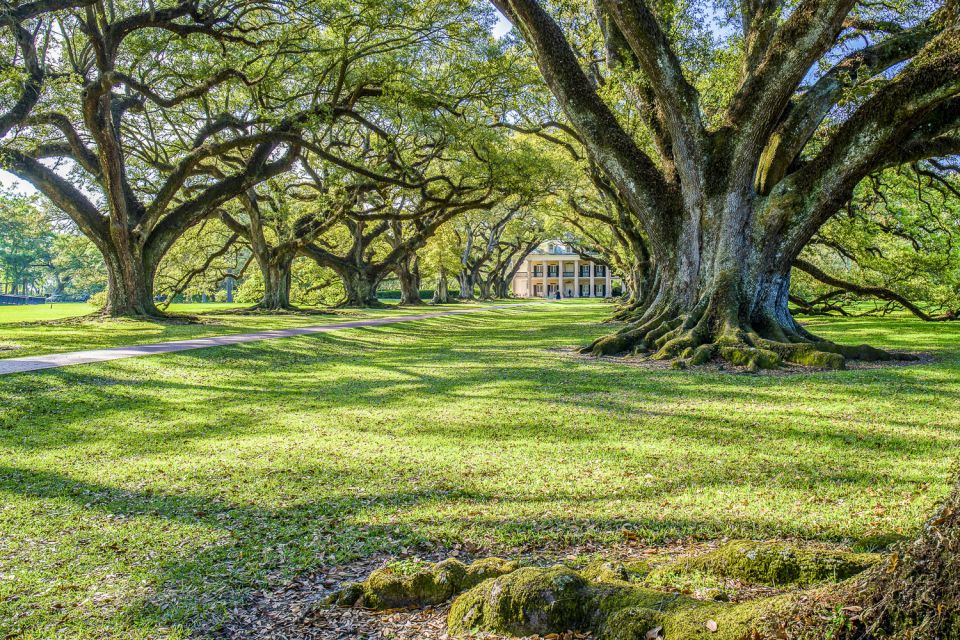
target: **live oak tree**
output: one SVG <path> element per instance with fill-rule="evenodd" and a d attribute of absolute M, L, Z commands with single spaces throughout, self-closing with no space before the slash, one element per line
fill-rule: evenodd
<path fill-rule="evenodd" d="M 353 198 L 348 194 L 339 196 L 328 193 L 324 182 L 318 176 L 315 184 L 291 182 L 289 174 L 250 189 L 235 200 L 235 213 L 225 208 L 221 212 L 221 219 L 236 234 L 244 238 L 250 251 L 260 270 L 263 287 L 263 296 L 257 306 L 263 309 L 276 310 L 293 308 L 290 298 L 293 262 L 308 244 L 314 241 L 338 222 L 344 210 L 353 205 Z M 316 189 L 319 193 L 314 196 L 297 196 L 294 192 L 303 187 Z M 306 207 L 302 201 L 309 198 L 311 202 Z"/>
<path fill-rule="evenodd" d="M 108 315 L 157 315 L 152 285 L 158 263 L 175 240 L 187 230 L 215 212 L 217 207 L 256 183 L 286 170 L 297 154 L 296 143 L 284 138 L 296 130 L 292 119 L 261 117 L 246 88 L 254 82 L 249 74 L 260 73 L 281 40 L 268 38 L 275 30 L 274 11 L 258 3 L 209 4 L 190 0 L 143 7 L 131 2 L 96 3 L 47 15 L 30 32 L 34 38 L 44 37 L 45 58 L 39 62 L 45 84 L 28 117 L 20 118 L 0 151 L 5 168 L 32 184 L 67 214 L 103 254 L 109 279 Z M 251 55 L 252 46 L 262 45 L 261 54 Z"/>
<path fill-rule="evenodd" d="M 269 309 L 290 308 L 291 271 L 294 260 L 351 209 L 368 205 L 362 199 L 379 189 L 398 187 L 414 190 L 423 186 L 415 164 L 423 159 L 406 143 L 429 145 L 431 141 L 417 133 L 431 120 L 425 113 L 439 105 L 458 105 L 478 90 L 452 75 L 451 66 L 476 54 L 473 41 L 484 32 L 476 21 L 476 7 L 467 2 L 447 2 L 418 7 L 405 2 L 360 2 L 349 5 L 317 3 L 315 25 L 303 24 L 296 30 L 297 68 L 309 70 L 310 99 L 327 116 L 304 132 L 302 158 L 287 175 L 250 190 L 238 200 L 240 214 L 223 213 L 224 222 L 247 239 L 261 271 L 265 295 L 259 306 Z"/>
<path fill-rule="evenodd" d="M 450 280 L 459 270 L 459 254 L 457 250 L 455 229 L 453 223 L 443 226 L 430 238 L 421 252 L 421 263 L 427 276 L 434 285 L 434 292 L 431 300 L 432 304 L 449 304 L 454 300 L 449 287 Z"/>
<path fill-rule="evenodd" d="M 227 227 L 217 218 L 206 218 L 183 234 L 165 255 L 156 272 L 155 289 L 158 299 L 163 301 L 157 306 L 165 312 L 172 303 L 184 300 L 206 299 L 210 301 L 224 300 L 229 279 L 234 284 L 247 275 L 252 257 L 249 247 L 241 236 Z"/>
<path fill-rule="evenodd" d="M 431 106 L 420 118 L 411 117 L 411 111 L 393 113 L 392 119 L 380 119 L 367 125 L 373 135 L 361 154 L 350 166 L 350 170 L 376 187 L 359 194 L 355 208 L 346 212 L 334 231 L 305 246 L 302 253 L 338 273 L 343 280 L 349 306 L 377 305 L 376 286 L 392 272 L 397 274 L 404 290 L 403 302 L 419 304 L 419 283 L 414 271 L 419 252 L 446 222 L 469 213 L 489 210 L 499 204 L 525 198 L 540 175 L 536 164 L 524 150 L 524 145 L 507 132 L 490 127 L 483 112 L 470 106 L 471 95 L 460 96 L 457 108 L 438 110 L 437 106 L 450 104 L 449 94 L 441 101 L 419 99 L 418 103 Z"/>
<path fill-rule="evenodd" d="M 523 36 L 549 86 L 594 163 L 642 225 L 653 263 L 653 279 L 624 329 L 591 345 L 595 354 L 648 348 L 659 358 L 691 358 L 697 363 L 715 354 L 753 366 L 774 366 L 783 359 L 840 368 L 846 356 L 878 356 L 877 350 L 836 346 L 807 333 L 791 316 L 788 305 L 791 264 L 818 229 L 839 211 L 861 179 L 885 167 L 959 152 L 960 35 L 955 6 L 926 3 L 876 7 L 855 1 L 802 0 L 794 4 L 756 0 L 736 4 L 731 13 L 734 32 L 719 39 L 696 29 L 697 18 L 678 5 L 637 0 L 599 0 L 574 10 L 580 26 L 590 22 L 599 47 L 583 52 L 585 41 L 566 28 L 538 0 L 493 0 Z M 845 47 L 853 35 L 868 43 L 863 47 Z M 632 117 L 620 117 L 626 103 Z"/>
<path fill-rule="evenodd" d="M 518 203 L 512 206 L 505 206 L 473 216 L 466 216 L 457 221 L 454 232 L 460 256 L 460 268 L 458 277 L 462 299 L 473 299 L 477 288 L 481 299 L 504 298 L 511 296 L 510 284 L 526 257 L 546 239 L 546 226 L 543 220 L 543 213 L 528 203 Z"/>

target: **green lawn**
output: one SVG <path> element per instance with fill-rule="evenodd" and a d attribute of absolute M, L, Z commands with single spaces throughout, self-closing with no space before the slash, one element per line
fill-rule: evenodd
<path fill-rule="evenodd" d="M 598 323 L 612 308 L 605 304 L 570 301 L 304 337 L 0 377 L 0 638 L 182 637 L 192 629 L 209 630 L 254 588 L 281 584 L 295 574 L 384 551 L 392 553 L 467 543 L 502 553 L 526 545 L 621 541 L 626 527 L 653 544 L 685 537 L 788 537 L 841 542 L 880 532 L 913 530 L 946 490 L 960 437 L 960 325 L 899 320 L 817 321 L 815 330 L 829 338 L 932 351 L 938 361 L 928 365 L 776 377 L 649 369 L 570 358 L 555 348 L 579 345 L 611 329 Z"/>
<path fill-rule="evenodd" d="M 413 307 L 402 307 L 389 303 L 381 309 L 313 309 L 311 313 L 271 314 L 260 313 L 246 314 L 237 313 L 251 305 L 231 304 L 173 304 L 168 311 L 172 316 L 191 316 L 194 323 L 153 322 L 123 319 L 108 321 L 85 317 L 96 310 L 90 305 L 68 303 L 49 305 L 0 306 L 0 358 L 18 357 L 60 352 L 162 342 L 176 340 L 340 322 L 364 318 L 413 314 L 462 308 L 474 308 L 480 304 Z"/>

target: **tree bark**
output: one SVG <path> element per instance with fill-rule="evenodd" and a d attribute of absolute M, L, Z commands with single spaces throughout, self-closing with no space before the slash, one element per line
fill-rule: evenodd
<path fill-rule="evenodd" d="M 888 562 L 867 574 L 859 581 L 860 605 L 864 608 L 858 625 L 853 625 L 843 639 L 916 638 L 946 639 L 960 637 L 960 504 L 960 482 L 941 505 L 935 514 L 924 526 L 918 538 L 908 545 L 895 549 Z"/>
<path fill-rule="evenodd" d="M 441 264 L 439 271 L 437 282 L 432 301 L 435 304 L 449 304 L 451 300 L 450 299 L 448 284 L 448 277 L 445 267 Z"/>
<path fill-rule="evenodd" d="M 459 297 L 463 300 L 474 300 L 475 298 L 474 292 L 475 284 L 474 274 L 465 269 L 458 274 L 458 278 L 460 287 L 460 292 Z"/>
<path fill-rule="evenodd" d="M 124 242 L 118 243 L 111 241 L 98 243 L 105 262 L 108 278 L 107 306 L 102 310 L 105 315 L 116 317 L 126 316 L 137 317 L 155 317 L 164 315 L 156 308 L 153 289 L 155 275 L 159 259 L 152 257 L 131 237 L 127 237 Z"/>
<path fill-rule="evenodd" d="M 292 257 L 286 256 L 276 256 L 272 259 L 258 260 L 263 279 L 264 289 L 263 297 L 258 305 L 259 308 L 267 310 L 280 310 L 293 308 L 290 301 Z"/>
<path fill-rule="evenodd" d="M 374 272 L 364 268 L 348 269 L 340 267 L 335 269 L 342 280 L 346 295 L 346 300 L 343 306 L 361 308 L 383 306 L 376 294 L 381 277 Z"/>
<path fill-rule="evenodd" d="M 727 193 L 707 202 L 703 210 L 683 216 L 700 224 L 684 224 L 672 248 L 672 259 L 656 261 L 652 287 L 625 319 L 629 322 L 621 331 L 597 340 L 585 350 L 598 355 L 634 351 L 652 351 L 655 359 L 682 359 L 691 364 L 701 364 L 714 357 L 753 369 L 775 367 L 786 361 L 828 368 L 844 368 L 846 358 L 889 359 L 891 355 L 864 345 L 853 347 L 837 345 L 811 335 L 793 319 L 788 307 L 791 264 L 794 258 L 790 247 L 784 245 L 780 225 L 755 226 L 753 235 L 736 232 L 749 220 L 786 219 L 797 212 L 783 205 L 775 209 L 754 210 L 748 199 Z M 699 226 L 712 230 L 707 234 Z"/>
<path fill-rule="evenodd" d="M 401 292 L 400 305 L 422 305 L 424 303 L 420 296 L 420 291 L 421 279 L 419 267 L 419 259 L 415 253 L 400 260 L 397 265 L 396 272 L 400 285 Z"/>

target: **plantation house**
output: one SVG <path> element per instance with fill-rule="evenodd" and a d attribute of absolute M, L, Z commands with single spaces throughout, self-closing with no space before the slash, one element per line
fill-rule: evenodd
<path fill-rule="evenodd" d="M 558 291 L 561 298 L 588 297 L 604 298 L 611 296 L 614 286 L 620 287 L 620 279 L 613 277 L 606 266 L 586 259 L 561 242 L 553 241 L 543 244 L 526 257 L 513 278 L 511 288 L 514 295 L 520 297 L 556 297 Z"/>

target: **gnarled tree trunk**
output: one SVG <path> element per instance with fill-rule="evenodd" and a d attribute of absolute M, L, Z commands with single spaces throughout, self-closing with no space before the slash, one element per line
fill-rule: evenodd
<path fill-rule="evenodd" d="M 465 300 L 471 300 L 475 299 L 474 289 L 476 284 L 474 274 L 468 270 L 461 270 L 458 276 L 460 291 L 459 298 Z"/>
<path fill-rule="evenodd" d="M 262 275 L 264 287 L 264 294 L 257 307 L 267 310 L 291 309 L 290 294 L 292 277 L 291 273 L 293 257 L 286 255 L 274 255 L 268 257 L 264 257 L 263 261 L 258 260 Z"/>
<path fill-rule="evenodd" d="M 757 225 L 756 220 L 787 219 L 800 212 L 790 208 L 790 203 L 772 199 L 766 208 L 757 209 L 737 192 L 717 195 L 698 212 L 683 211 L 681 218 L 696 223 L 684 223 L 668 251 L 669 258 L 656 261 L 653 287 L 626 317 L 628 324 L 618 333 L 598 339 L 589 348 L 590 353 L 605 354 L 636 350 L 651 351 L 656 359 L 682 358 L 697 365 L 717 356 L 732 363 L 757 368 L 774 367 L 785 361 L 841 369 L 847 357 L 874 359 L 891 357 L 887 353 L 864 346 L 850 347 L 833 344 L 810 334 L 793 319 L 788 307 L 790 268 L 797 247 L 785 241 L 782 225 Z M 752 229 L 749 235 L 738 231 L 745 227 Z"/>
<path fill-rule="evenodd" d="M 448 287 L 448 280 L 447 273 L 444 267 L 441 265 L 439 272 L 436 286 L 432 300 L 433 304 L 449 304 L 451 300 Z"/>
<path fill-rule="evenodd" d="M 800 88 L 812 67 L 830 59 L 856 1 L 809 0 L 803 10 L 780 16 L 761 7 L 744 14 L 744 37 L 752 43 L 742 76 L 731 84 L 731 96 L 716 126 L 707 122 L 698 92 L 656 11 L 646 2 L 599 0 L 593 5 L 611 69 L 629 66 L 631 73 L 614 76 L 640 104 L 651 145 L 642 149 L 587 74 L 561 28 L 539 0 L 492 0 L 523 34 L 545 79 L 565 113 L 592 164 L 607 179 L 618 202 L 639 223 L 649 247 L 655 282 L 618 333 L 598 340 L 586 350 L 598 354 L 648 349 L 656 357 L 698 364 L 716 356 L 741 366 L 774 367 L 784 360 L 818 366 L 843 367 L 846 358 L 886 358 L 890 355 L 868 347 L 844 347 L 813 337 L 795 322 L 787 308 L 790 265 L 817 230 L 843 206 L 860 180 L 883 168 L 921 158 L 954 153 L 960 146 L 949 134 L 956 126 L 956 102 L 960 93 L 960 34 L 954 13 L 947 9 L 861 52 L 850 53 L 805 91 Z M 873 92 L 809 150 L 804 150 L 834 106 L 844 99 L 850 86 L 908 60 L 893 80 L 866 87 Z"/>
<path fill-rule="evenodd" d="M 395 270 L 399 281 L 401 292 L 400 304 L 405 305 L 422 305 L 424 303 L 420 296 L 420 291 L 421 279 L 419 267 L 419 257 L 414 253 L 406 256 L 399 261 Z"/>
<path fill-rule="evenodd" d="M 342 306 L 362 308 L 382 306 L 376 295 L 377 289 L 382 277 L 369 269 L 334 267 L 334 269 L 341 277 L 347 298 Z"/>
<path fill-rule="evenodd" d="M 153 287 L 158 260 L 153 259 L 133 238 L 127 237 L 125 242 L 116 243 L 112 239 L 97 243 L 103 255 L 108 277 L 107 303 L 103 311 L 104 315 L 115 316 L 150 317 L 162 315 L 155 305 Z"/>

